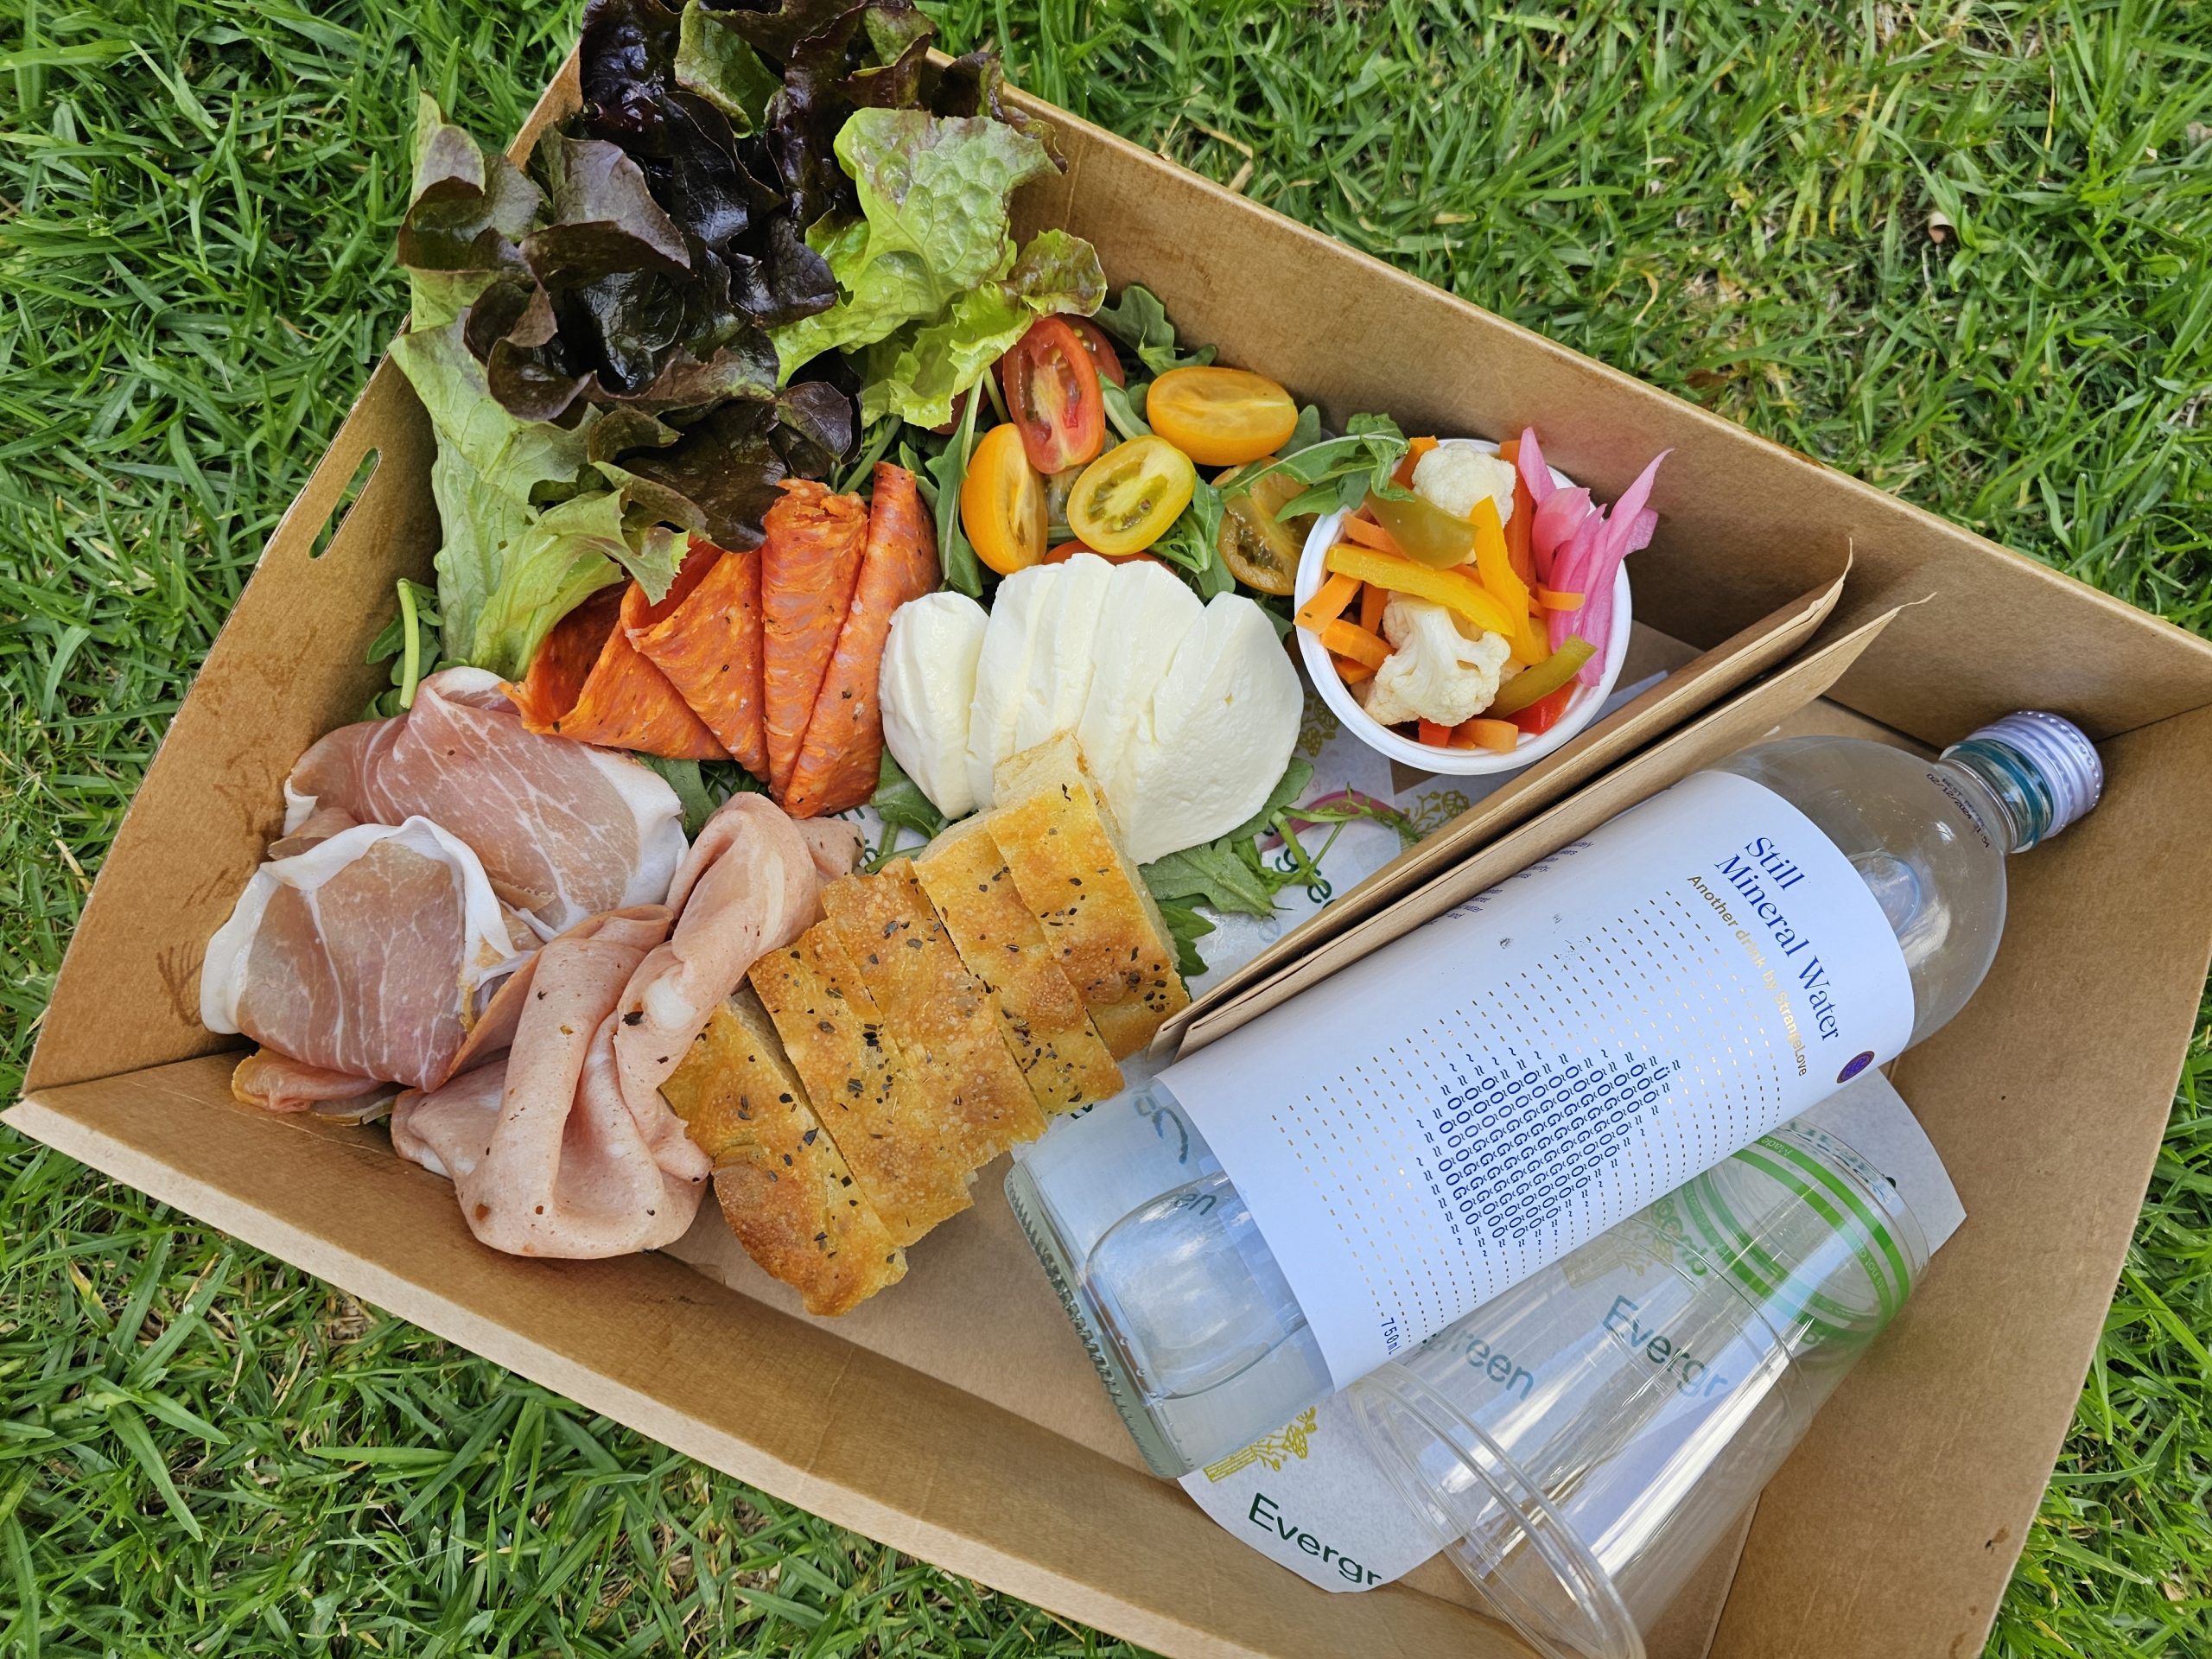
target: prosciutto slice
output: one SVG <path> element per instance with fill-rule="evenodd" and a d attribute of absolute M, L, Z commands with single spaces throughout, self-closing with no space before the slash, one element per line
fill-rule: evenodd
<path fill-rule="evenodd" d="M 675 878 L 669 901 L 681 911 L 671 937 L 646 957 L 622 990 L 613 1044 L 622 1096 L 641 1123 L 665 1117 L 667 1128 L 680 1138 L 683 1130 L 658 1093 L 715 1010 L 760 956 L 788 945 L 821 916 L 820 893 L 823 882 L 851 869 L 859 846 L 852 827 L 827 820 L 798 824 L 763 795 L 734 795 L 709 821 Z"/>
<path fill-rule="evenodd" d="M 401 1154 L 453 1179 L 466 1222 L 480 1242 L 515 1255 L 593 1259 L 664 1246 L 682 1235 L 695 1216 L 710 1166 L 657 1095 L 642 1117 L 627 1105 L 617 1076 L 613 1035 L 622 989 L 668 931 L 670 912 L 646 907 L 597 917 L 544 945 L 531 966 L 529 981 L 512 995 L 512 1044 L 504 1057 L 463 1072 L 439 1090 L 402 1095 L 391 1117 L 392 1144 Z"/>
<path fill-rule="evenodd" d="M 309 1065 L 268 1050 L 260 1050 L 239 1064 L 232 1074 L 232 1089 L 236 1100 L 274 1112 L 332 1111 L 344 1104 L 365 1103 L 377 1097 L 389 1098 L 394 1088 L 390 1083 Z"/>
<path fill-rule="evenodd" d="M 363 823 L 398 823 L 416 816 L 434 821 L 474 850 L 498 897 L 532 915 L 547 934 L 561 931 L 600 912 L 660 902 L 685 851 L 679 802 L 667 783 L 639 762 L 569 739 L 530 734 L 492 672 L 452 667 L 424 679 L 407 715 L 340 728 L 308 749 L 286 783 L 288 836 L 335 811 Z"/>
<path fill-rule="evenodd" d="M 250 1059 L 235 1089 L 283 1110 L 332 1096 L 341 1078 L 391 1081 L 421 1087 L 443 1082 L 461 1050 L 486 986 L 514 969 L 532 938 L 500 904 L 476 855 L 455 836 L 424 818 L 412 817 L 398 826 L 357 824 L 260 866 L 208 947 L 200 977 L 201 1017 L 209 1030 L 247 1034 L 290 1065 L 287 1070 Z"/>

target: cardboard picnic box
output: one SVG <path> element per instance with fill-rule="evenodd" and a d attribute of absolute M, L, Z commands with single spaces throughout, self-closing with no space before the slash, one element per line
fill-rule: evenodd
<path fill-rule="evenodd" d="M 2017 706 L 2063 710 L 2099 740 L 2108 782 L 2098 811 L 2012 868 L 2012 913 L 1995 970 L 1967 1010 L 1895 1071 L 1956 1180 L 1971 1219 L 1723 1552 L 1652 1635 L 1654 1654 L 1878 1656 L 1977 1652 L 2061 1444 L 2152 1169 L 2212 948 L 2212 645 L 1441 293 L 1049 109 L 1069 164 L 1021 201 L 1027 225 L 1059 223 L 1097 244 L 1111 281 L 1155 289 L 1185 335 L 1280 378 L 1333 416 L 1381 408 L 1414 431 L 1500 433 L 1536 424 L 1560 464 L 1608 497 L 1662 447 L 1659 539 L 1633 563 L 1637 613 L 1670 677 L 1382 872 L 1196 1004 L 1173 1036 L 1198 1046 L 1706 763 L 1786 724 L 1936 747 Z M 120 832 L 73 943 L 12 1123 L 102 1170 L 710 1464 L 903 1549 L 1166 1654 L 1271 1656 L 1522 1651 L 1440 1561 L 1370 1593 L 1330 1596 L 1253 1554 L 1141 1465 L 987 1171 L 975 1207 L 918 1247 L 907 1281 L 840 1322 L 809 1319 L 724 1250 L 575 1263 L 516 1259 L 477 1246 L 443 1181 L 393 1156 L 382 1130 L 265 1116 L 231 1103 L 227 1045 L 197 1022 L 200 954 L 282 818 L 282 777 L 312 739 L 358 709 L 384 671 L 361 663 L 398 575 L 426 577 L 436 538 L 428 427 L 404 379 L 384 364 L 264 554 Z M 374 472 L 320 558 L 311 550 L 368 458 Z M 574 66 L 550 90 L 530 132 L 575 105 Z"/>

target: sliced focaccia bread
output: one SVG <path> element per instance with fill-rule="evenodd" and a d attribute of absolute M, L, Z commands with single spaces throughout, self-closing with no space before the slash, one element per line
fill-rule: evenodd
<path fill-rule="evenodd" d="M 798 1290 L 809 1313 L 838 1315 L 905 1275 L 906 1259 L 810 1106 L 804 1084 L 791 1068 L 764 1007 L 749 988 L 741 987 L 715 1014 L 661 1093 L 683 1121 L 692 1141 L 713 1160 L 715 1195 L 728 1224 L 754 1262 L 772 1277 Z"/>
<path fill-rule="evenodd" d="M 1118 845 L 1105 807 L 1080 762 L 1073 740 L 1064 737 L 1010 758 L 1001 769 L 995 786 L 1001 805 L 982 820 L 982 830 L 996 844 L 1027 906 L 1042 925 L 1055 958 L 1085 1003 L 1091 1022 L 1117 1061 L 1145 1046 L 1166 1017 L 1189 1003 L 1188 994 L 1178 973 L 1166 928 L 1138 872 Z"/>
<path fill-rule="evenodd" d="M 894 1039 L 830 923 L 811 927 L 791 946 L 766 954 L 753 965 L 749 976 L 823 1125 L 836 1143 L 862 1191 L 899 1245 L 911 1244 L 937 1223 L 969 1206 L 974 1166 L 963 1161 L 900 1058 Z"/>
<path fill-rule="evenodd" d="M 1120 1092 L 1122 1076 L 1085 1012 L 1083 1001 L 1060 967 L 1042 925 L 1026 904 L 996 844 L 987 833 L 942 836 L 914 865 L 914 874 L 967 966 L 993 994 L 1002 1030 L 1039 1108 L 1058 1114 Z"/>
<path fill-rule="evenodd" d="M 999 1027 L 993 994 L 967 967 L 914 876 L 912 862 L 899 859 L 872 875 L 842 877 L 823 890 L 823 910 L 887 1027 L 909 1077 L 928 1102 L 950 1150 L 971 1167 L 982 1166 L 1014 1144 L 1042 1135 L 1046 1122 Z"/>

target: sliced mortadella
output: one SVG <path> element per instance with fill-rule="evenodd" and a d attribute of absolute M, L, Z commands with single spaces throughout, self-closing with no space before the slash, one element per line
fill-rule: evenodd
<path fill-rule="evenodd" d="M 664 1103 L 666 1123 L 642 1123 L 624 1102 L 614 1056 L 615 1010 L 624 987 L 666 931 L 666 912 L 608 919 L 550 942 L 540 953 L 505 1058 L 464 1072 L 440 1089 L 404 1094 L 394 1108 L 391 1129 L 395 1150 L 453 1180 L 464 1218 L 478 1240 L 513 1255 L 595 1259 L 662 1247 L 688 1229 L 704 1189 L 706 1163 Z"/>
<path fill-rule="evenodd" d="M 643 1128 L 655 1137 L 673 1134 L 703 1173 L 706 1166 L 658 1092 L 721 1002 L 760 956 L 786 947 L 821 916 L 820 893 L 823 881 L 850 869 L 859 848 L 851 827 L 817 821 L 803 829 L 766 798 L 750 793 L 734 796 L 708 821 L 671 891 L 679 913 L 671 937 L 651 951 L 621 990 L 613 1042 L 622 1096 Z"/>

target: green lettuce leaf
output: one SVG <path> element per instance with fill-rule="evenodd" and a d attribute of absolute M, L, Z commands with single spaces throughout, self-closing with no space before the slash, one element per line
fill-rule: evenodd
<path fill-rule="evenodd" d="M 945 314 L 929 322 L 910 324 L 868 348 L 860 405 L 864 423 L 894 415 L 921 427 L 937 427 L 950 420 L 956 396 L 975 385 L 1003 353 L 1017 343 L 1037 317 L 1056 315 L 1087 315 L 1096 310 L 1104 294 L 1103 270 L 1092 245 L 1055 228 L 1033 237 L 1003 277 L 987 280 L 956 300 Z"/>
<path fill-rule="evenodd" d="M 783 377 L 823 353 L 872 344 L 912 320 L 934 317 L 983 282 L 1007 275 L 1014 257 L 1008 226 L 1010 197 L 1018 186 L 1052 169 L 1047 150 L 1035 137 L 985 117 L 939 118 L 919 110 L 861 109 L 848 120 L 835 141 L 835 154 L 855 185 L 862 215 L 860 225 L 810 228 L 807 243 L 828 259 L 839 297 L 830 308 L 772 330 Z"/>
<path fill-rule="evenodd" d="M 557 622 L 591 593 L 624 580 L 624 562 L 631 556 L 620 495 L 611 491 L 576 496 L 540 512 L 496 550 L 488 586 L 462 658 L 514 680 L 522 678 L 539 645 Z M 441 556 L 441 596 L 445 597 L 447 572 Z M 445 599 L 451 629 L 451 600 Z"/>
<path fill-rule="evenodd" d="M 709 10 L 698 0 L 690 0 L 682 11 L 673 67 L 677 85 L 713 104 L 728 119 L 734 133 L 741 137 L 763 129 L 769 100 L 782 88 L 782 78 L 763 62 L 758 52 L 743 38 L 728 14 Z"/>

